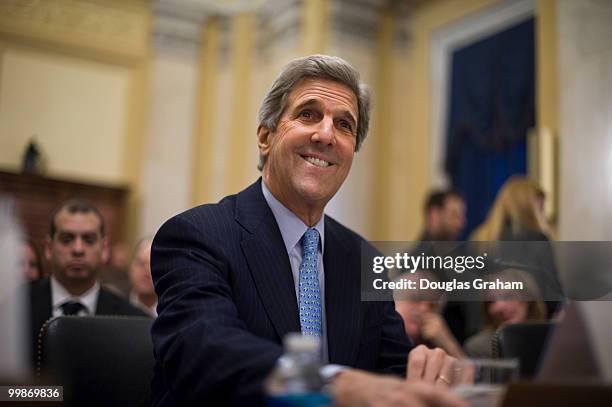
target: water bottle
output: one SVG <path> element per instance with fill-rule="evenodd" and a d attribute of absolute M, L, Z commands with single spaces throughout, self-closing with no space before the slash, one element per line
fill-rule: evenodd
<path fill-rule="evenodd" d="M 269 407 L 316 407 L 331 406 L 332 400 L 330 396 L 323 391 L 324 381 L 320 374 L 321 362 L 321 347 L 320 338 L 309 336 L 303 336 L 298 333 L 293 333 L 286 336 L 284 340 L 285 353 L 277 362 L 276 367 L 267 381 L 266 386 Z"/>

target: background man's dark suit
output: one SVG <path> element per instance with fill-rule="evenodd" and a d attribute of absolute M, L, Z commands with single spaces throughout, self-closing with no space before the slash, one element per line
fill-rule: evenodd
<path fill-rule="evenodd" d="M 253 405 L 261 401 L 261 384 L 282 352 L 281 340 L 288 332 L 300 332 L 294 282 L 288 257 L 278 226 L 262 193 L 260 180 L 239 194 L 227 197 L 217 205 L 204 205 L 180 214 L 165 223 L 155 237 L 152 254 L 152 271 L 159 299 L 159 314 L 152 331 L 156 360 L 153 393 L 154 405 Z M 330 362 L 366 370 L 404 373 L 410 344 L 405 334 L 401 320 L 392 303 L 360 302 L 360 247 L 362 238 L 329 217 L 325 217 L 325 245 L 324 252 L 326 320 Z"/>
<path fill-rule="evenodd" d="M 31 333 L 34 345 L 32 355 L 34 359 L 36 356 L 36 344 L 39 331 L 42 326 L 52 315 L 52 309 L 51 286 L 49 278 L 34 282 L 29 285 L 29 294 Z M 144 312 L 133 306 L 127 301 L 113 293 L 101 286 L 96 309 L 96 315 L 118 315 L 147 316 Z"/>

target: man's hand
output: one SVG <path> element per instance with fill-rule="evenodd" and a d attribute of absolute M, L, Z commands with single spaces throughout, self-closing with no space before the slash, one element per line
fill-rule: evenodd
<path fill-rule="evenodd" d="M 435 312 L 428 312 L 423 315 L 422 326 L 422 337 L 436 345 L 442 348 L 451 356 L 459 358 L 463 357 L 464 353 L 461 347 L 453 335 L 445 321 L 441 315 Z"/>
<path fill-rule="evenodd" d="M 433 312 L 428 312 L 423 314 L 422 321 L 422 337 L 431 341 L 435 341 L 436 343 L 447 336 L 451 335 L 450 331 L 444 320 L 440 314 Z"/>
<path fill-rule="evenodd" d="M 410 382 L 424 382 L 424 383 L 447 387 L 453 382 L 453 369 L 455 365 L 456 359 L 450 356 L 443 350 L 439 348 L 430 349 L 423 345 L 419 345 L 409 353 L 408 358 L 407 372 L 406 379 Z"/>
<path fill-rule="evenodd" d="M 468 407 L 467 403 L 445 389 L 432 386 L 424 383 L 408 382 L 395 377 L 378 375 L 355 370 L 346 370 L 338 375 L 333 382 L 333 389 L 334 405 L 340 407 L 351 406 L 368 407 L 372 406 L 441 407 Z"/>

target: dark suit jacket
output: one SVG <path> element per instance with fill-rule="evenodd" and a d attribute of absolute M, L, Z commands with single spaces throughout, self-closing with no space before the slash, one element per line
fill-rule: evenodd
<path fill-rule="evenodd" d="M 227 197 L 217 204 L 200 206 L 176 216 L 163 225 L 154 239 L 152 254 L 152 272 L 159 299 L 158 307 L 159 315 L 152 328 L 152 332 L 156 361 L 153 385 L 153 404 L 158 406 L 187 405 L 259 405 L 262 401 L 262 381 L 269 373 L 282 352 L 282 339 L 287 333 L 300 331 L 297 302 L 289 259 L 276 221 L 263 195 L 259 181 L 239 194 Z M 404 332 L 403 324 L 392 303 L 360 301 L 360 255 L 362 238 L 329 217 L 325 217 L 325 248 L 324 252 L 326 319 L 330 362 L 372 371 L 391 371 L 404 375 L 410 343 Z"/>
<path fill-rule="evenodd" d="M 52 315 L 51 283 L 49 279 L 44 279 L 29 284 L 29 290 L 30 319 L 31 323 L 31 337 L 33 340 L 32 361 L 36 359 L 36 349 L 39 332 L 42 326 Z M 103 287 L 100 287 L 100 291 L 96 308 L 96 315 L 117 315 L 148 316 L 144 312 L 130 304 L 128 301 L 120 297 Z"/>

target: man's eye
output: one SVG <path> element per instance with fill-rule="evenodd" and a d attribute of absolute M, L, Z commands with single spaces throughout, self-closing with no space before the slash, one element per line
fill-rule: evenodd
<path fill-rule="evenodd" d="M 89 245 L 91 245 L 95 244 L 97 240 L 97 236 L 95 235 L 85 235 L 83 238 L 84 242 Z"/>
<path fill-rule="evenodd" d="M 60 243 L 65 244 L 67 244 L 71 242 L 74 238 L 73 236 L 69 235 L 60 235 L 58 239 Z"/>
<path fill-rule="evenodd" d="M 310 111 L 303 111 L 299 113 L 299 117 L 303 118 L 308 119 L 312 118 L 313 115 L 312 114 Z"/>
<path fill-rule="evenodd" d="M 351 132 L 352 132 L 353 128 L 350 122 L 343 120 L 339 122 L 339 125 L 340 127 L 345 129 Z"/>

